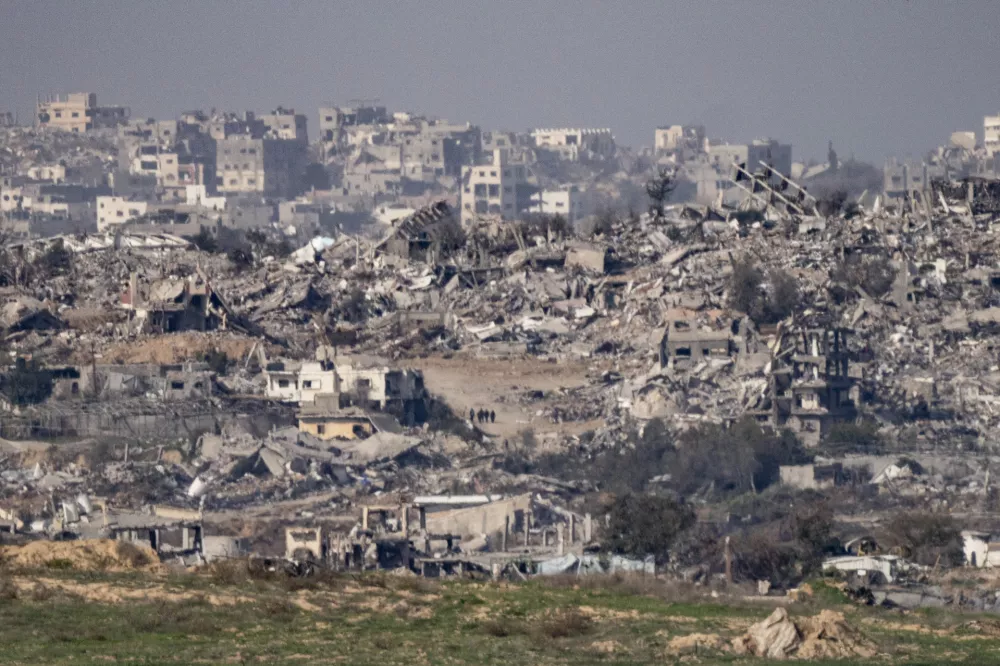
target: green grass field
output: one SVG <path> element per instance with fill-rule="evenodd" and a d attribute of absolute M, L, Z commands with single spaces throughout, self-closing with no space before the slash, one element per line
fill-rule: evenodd
<path fill-rule="evenodd" d="M 223 663 L 308 664 L 557 664 L 770 663 L 762 659 L 735 656 L 725 649 L 671 650 L 671 639 L 696 633 L 716 634 L 727 642 L 770 613 L 774 606 L 748 602 L 728 603 L 694 596 L 694 592 L 651 581 L 595 580 L 516 584 L 461 581 L 443 582 L 384 575 L 326 577 L 319 580 L 248 575 L 236 565 L 205 574 L 115 574 L 58 568 L 37 571 L 6 571 L 0 581 L 0 663 L 9 664 L 219 664 Z M 812 600 L 789 605 L 791 615 L 813 615 L 823 608 L 839 609 L 880 651 L 874 662 L 916 664 L 1000 664 L 1000 618 L 948 612 L 902 613 L 853 606 L 828 589 L 818 591 Z"/>

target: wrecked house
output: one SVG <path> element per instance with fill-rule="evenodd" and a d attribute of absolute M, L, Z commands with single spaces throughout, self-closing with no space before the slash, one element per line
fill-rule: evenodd
<path fill-rule="evenodd" d="M 410 415 L 419 422 L 424 419 L 427 394 L 422 373 L 416 370 L 390 367 L 382 358 L 364 355 L 345 355 L 336 358 L 335 367 L 339 382 L 341 394 L 348 394 L 352 403 L 371 409 L 378 410 L 395 409 L 404 414 Z"/>
<path fill-rule="evenodd" d="M 328 361 L 272 361 L 266 365 L 266 394 L 268 398 L 301 405 L 311 404 L 321 396 L 335 396 L 340 394 L 340 382 L 333 364 Z"/>
<path fill-rule="evenodd" d="M 533 499 L 530 493 L 507 499 L 486 496 L 454 497 L 443 498 L 417 497 L 414 503 L 420 510 L 422 527 L 432 534 L 451 534 L 462 540 L 472 537 L 478 537 L 502 533 L 509 535 L 511 531 L 522 532 L 526 529 L 533 511 Z"/>
<path fill-rule="evenodd" d="M 365 439 L 374 433 L 376 429 L 369 415 L 357 408 L 346 408 L 342 409 L 338 406 L 328 407 L 322 401 L 318 404 L 303 407 L 298 416 L 299 430 L 323 440 L 336 439 Z"/>
<path fill-rule="evenodd" d="M 417 211 L 409 216 L 393 222 L 387 236 L 374 247 L 376 255 L 387 255 L 406 260 L 423 261 L 432 264 L 441 253 L 441 242 L 448 243 L 453 241 L 449 236 L 451 230 L 459 226 L 458 217 L 446 201 L 439 201 Z"/>
<path fill-rule="evenodd" d="M 963 546 L 966 565 L 975 568 L 991 568 L 1000 566 L 1000 541 L 989 533 L 967 530 L 962 532 Z"/>
<path fill-rule="evenodd" d="M 119 365 L 95 364 L 52 369 L 53 379 L 53 399 L 63 400 L 152 396 L 165 401 L 203 400 L 209 398 L 214 392 L 214 374 L 205 363 L 185 363 L 181 364 L 141 364 Z"/>
<path fill-rule="evenodd" d="M 152 515 L 128 513 L 118 513 L 110 515 L 108 526 L 110 538 L 148 546 L 162 557 L 182 557 L 200 554 L 203 548 L 203 532 L 201 516 L 198 512 L 170 507 L 155 507 Z"/>
<path fill-rule="evenodd" d="M 138 329 L 150 332 L 165 333 L 183 331 L 205 331 L 228 328 L 229 308 L 220 295 L 212 287 L 207 277 L 200 271 L 186 278 L 161 280 L 150 285 L 145 295 L 139 294 L 137 273 L 130 276 L 128 290 L 122 295 L 122 306 L 132 313 Z"/>
<path fill-rule="evenodd" d="M 11 333 L 36 330 L 59 330 L 65 328 L 65 323 L 48 309 L 39 300 L 26 296 L 19 296 L 6 302 L 0 311 L 0 324 L 6 332 Z"/>
<path fill-rule="evenodd" d="M 565 260 L 566 268 L 577 267 L 598 274 L 606 273 L 607 249 L 591 243 L 573 242 L 568 244 Z"/>
<path fill-rule="evenodd" d="M 328 532 L 321 527 L 303 526 L 292 526 L 285 529 L 285 558 L 297 562 L 324 563 L 335 570 L 353 570 L 411 568 L 413 564 L 414 554 L 410 540 L 405 534 L 389 535 L 373 531 L 365 523 L 348 534 Z"/>
<path fill-rule="evenodd" d="M 736 355 L 740 348 L 739 339 L 742 321 L 721 311 L 704 312 L 673 310 L 665 318 L 668 322 L 660 342 L 660 350 L 659 354 L 661 367 L 695 364 L 704 359 L 728 359 Z"/>
<path fill-rule="evenodd" d="M 302 362 L 296 361 L 274 361 L 267 364 L 265 393 L 270 399 L 307 406 L 322 401 L 328 405 L 331 398 L 342 407 L 351 405 L 367 410 L 385 411 L 390 409 L 406 416 L 407 420 L 418 423 L 425 417 L 427 396 L 422 373 L 416 370 L 390 367 L 385 360 L 373 356 L 353 355 L 329 356 L 322 347 L 316 354 L 323 360 Z"/>

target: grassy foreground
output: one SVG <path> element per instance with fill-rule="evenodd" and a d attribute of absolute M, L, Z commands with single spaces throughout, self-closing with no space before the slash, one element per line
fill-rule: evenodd
<path fill-rule="evenodd" d="M 691 592 L 651 581 L 605 580 L 561 580 L 539 583 L 432 582 L 414 578 L 378 575 L 289 580 L 271 575 L 248 575 L 244 564 L 193 574 L 80 572 L 61 568 L 4 572 L 0 577 L 0 664 L 192 664 L 196 663 L 337 664 L 554 664 L 771 663 L 763 659 L 739 657 L 720 646 L 772 612 L 771 604 L 694 599 Z M 1000 618 L 958 613 L 903 613 L 868 609 L 841 602 L 832 589 L 823 589 L 811 600 L 788 606 L 791 615 L 813 615 L 822 607 L 844 611 L 850 623 L 879 647 L 875 662 L 917 664 L 960 662 L 968 664 L 1000 664 Z M 694 634 L 715 635 L 716 647 L 680 646 L 676 639 Z M 812 663 L 848 663 L 855 659 Z"/>

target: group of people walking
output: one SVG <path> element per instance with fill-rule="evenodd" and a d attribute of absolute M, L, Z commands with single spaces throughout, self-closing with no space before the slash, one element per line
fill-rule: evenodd
<path fill-rule="evenodd" d="M 469 417 L 471 421 L 475 421 L 482 424 L 485 423 L 495 423 L 496 415 L 494 410 L 479 409 L 479 410 L 470 409 Z"/>

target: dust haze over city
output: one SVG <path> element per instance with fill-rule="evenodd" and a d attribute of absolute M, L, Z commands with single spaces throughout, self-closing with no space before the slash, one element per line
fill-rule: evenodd
<path fill-rule="evenodd" d="M 584 663 L 769 663 L 779 660 L 988 663 L 1000 647 L 1000 500 L 994 478 L 1000 420 L 1000 72 L 996 65 L 1000 15 L 991 3 L 873 2 L 368 2 L 14 2 L 0 1 L 0 517 L 0 635 L 12 663 Z"/>

